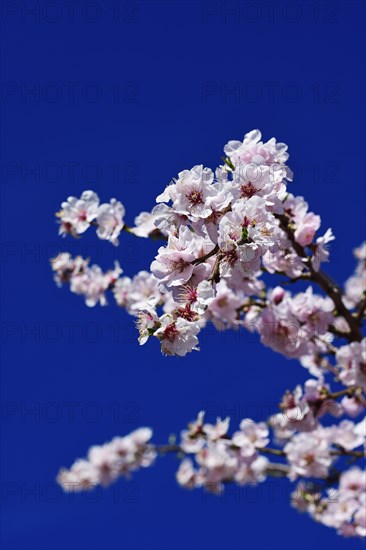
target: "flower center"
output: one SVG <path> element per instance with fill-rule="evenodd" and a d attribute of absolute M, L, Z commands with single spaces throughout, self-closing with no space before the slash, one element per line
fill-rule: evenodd
<path fill-rule="evenodd" d="M 182 273 L 186 268 L 189 264 L 186 262 L 181 258 L 180 259 L 171 261 L 171 266 L 174 271 L 178 273 Z"/>
<path fill-rule="evenodd" d="M 228 301 L 227 297 L 222 297 L 217 300 L 217 305 L 221 308 L 223 308 L 227 306 L 228 305 Z"/>
<path fill-rule="evenodd" d="M 310 465 L 314 463 L 315 461 L 314 455 L 312 453 L 308 453 L 304 458 L 305 461 L 307 465 Z"/>
<path fill-rule="evenodd" d="M 178 334 L 178 330 L 176 327 L 175 321 L 166 327 L 164 331 L 164 338 L 168 339 L 171 342 L 173 342 L 175 338 Z"/>
<path fill-rule="evenodd" d="M 194 206 L 198 204 L 202 204 L 203 203 L 203 199 L 202 192 L 197 190 L 193 190 L 188 194 L 186 196 L 192 206 Z"/>
<path fill-rule="evenodd" d="M 289 334 L 289 328 L 285 325 L 279 324 L 276 330 L 277 335 L 281 336 L 282 337 L 287 337 Z"/>
<path fill-rule="evenodd" d="M 232 250 L 225 252 L 224 257 L 225 255 L 225 259 L 230 266 L 234 265 L 237 260 L 237 254 L 235 249 L 232 249 Z"/>
<path fill-rule="evenodd" d="M 250 198 L 255 195 L 256 191 L 256 188 L 251 184 L 253 183 L 249 182 L 247 183 L 242 185 L 240 189 L 240 194 L 241 198 Z"/>
<path fill-rule="evenodd" d="M 176 311 L 177 315 L 189 321 L 194 321 L 198 319 L 198 317 L 197 313 L 191 310 L 191 308 L 190 304 L 186 304 L 185 308 L 178 308 Z"/>

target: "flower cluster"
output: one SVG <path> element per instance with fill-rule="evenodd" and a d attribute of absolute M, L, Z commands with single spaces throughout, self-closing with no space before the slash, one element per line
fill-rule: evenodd
<path fill-rule="evenodd" d="M 345 282 L 345 302 L 348 307 L 355 308 L 361 304 L 361 307 L 364 307 L 361 301 L 365 302 L 366 296 L 366 241 L 362 245 L 354 250 L 354 254 L 358 262 L 354 274 Z"/>
<path fill-rule="evenodd" d="M 350 344 L 339 348 L 336 353 L 337 366 L 339 366 L 340 370 L 339 379 L 347 386 L 352 386 L 357 385 L 366 390 L 366 339 L 364 339 L 360 342 L 353 342 Z"/>
<path fill-rule="evenodd" d="M 341 404 L 330 397 L 329 385 L 325 383 L 323 379 L 310 379 L 306 381 L 303 388 L 299 385 L 292 391 L 287 391 L 284 395 L 280 404 L 281 412 L 272 416 L 270 420 L 277 442 L 284 443 L 294 435 L 295 431 L 307 433 L 316 429 L 319 425 L 319 421 L 324 415 L 329 414 L 335 417 L 341 416 L 345 411 Z M 358 413 L 362 413 L 362 408 L 360 408 Z"/>
<path fill-rule="evenodd" d="M 302 512 L 307 512 L 317 521 L 329 527 L 335 528 L 339 534 L 348 537 L 353 536 L 366 537 L 366 479 L 365 474 L 359 467 L 354 467 L 347 470 L 340 475 L 339 484 L 337 489 L 327 489 L 323 497 L 322 493 L 310 484 L 300 483 L 292 496 L 292 503 L 295 508 Z"/>
<path fill-rule="evenodd" d="M 327 329 L 334 322 L 333 303 L 330 299 L 314 294 L 311 286 L 306 291 L 293 297 L 290 292 L 285 292 L 281 287 L 277 287 L 267 293 L 267 300 L 257 305 L 250 307 L 245 320 L 245 326 L 249 329 L 259 332 L 263 344 L 289 357 L 302 357 L 317 349 L 322 352 L 330 336 Z"/>
<path fill-rule="evenodd" d="M 319 478 L 327 478 L 335 456 L 332 450 L 332 445 L 338 446 L 346 452 L 350 451 L 362 445 L 365 441 L 365 421 L 355 425 L 352 421 L 344 420 L 338 425 L 327 427 L 320 426 L 309 432 L 300 433 L 293 435 L 290 441 L 285 445 L 284 450 L 288 461 L 290 465 L 290 471 L 289 475 L 292 480 L 298 477 Z"/>
<path fill-rule="evenodd" d="M 273 139 L 263 143 L 259 130 L 245 134 L 243 141 L 230 141 L 225 147 L 225 163 L 213 171 L 200 165 L 181 172 L 156 199 L 158 204 L 151 212 L 142 212 L 135 220 L 135 226 L 130 228 L 124 224 L 124 207 L 113 198 L 109 204 L 99 204 L 99 197 L 92 191 L 85 191 L 79 199 L 71 197 L 61 205 L 60 232 L 76 236 L 84 232 L 91 224 L 96 226 L 98 236 L 115 244 L 122 228 L 139 237 L 161 238 L 166 241 L 151 264 L 151 273 L 142 272 L 132 279 L 125 277 L 102 289 L 112 288 L 117 302 L 138 319 L 141 344 L 153 335 L 159 339 L 163 353 L 182 356 L 198 347 L 197 335 L 207 322 L 213 322 L 219 330 L 242 326 L 253 328 L 253 320 L 263 343 L 290 357 L 300 357 L 323 351 L 322 337 L 327 337 L 328 325 L 334 321 L 332 301 L 313 294 L 310 286 L 306 293 L 293 298 L 287 293 L 280 299 L 281 288 L 266 294 L 263 272 L 283 274 L 291 278 L 306 278 L 319 270 L 320 264 L 328 259 L 327 245 L 334 237 L 329 229 L 322 237 L 315 237 L 320 225 L 320 217 L 310 211 L 303 197 L 295 197 L 286 191 L 293 174 L 286 164 L 288 159 L 287 146 Z M 89 298 L 89 287 L 101 288 L 102 271 L 93 266 L 88 272 L 88 282 L 84 285 L 75 284 L 74 276 L 58 280 L 70 282 L 72 291 L 85 295 L 89 305 L 106 301 Z"/>
<path fill-rule="evenodd" d="M 60 225 L 59 234 L 64 235 L 69 234 L 76 237 L 82 234 L 92 225 L 97 226 L 97 234 L 100 239 L 109 241 L 115 245 L 119 244 L 118 237 L 125 224 L 123 220 L 125 213 L 125 208 L 120 202 L 113 198 L 107 203 L 100 204 L 98 195 L 92 191 L 84 191 L 79 199 L 70 195 L 66 201 L 62 203 L 60 212 L 56 215 L 59 217 Z"/>
<path fill-rule="evenodd" d="M 55 273 L 55 281 L 59 286 L 66 282 L 70 283 L 70 287 L 71 291 L 85 297 L 86 306 L 92 307 L 99 303 L 103 306 L 107 304 L 105 293 L 108 289 L 112 288 L 122 271 L 117 261 L 114 269 L 104 273 L 99 266 L 95 265 L 89 266 L 89 260 L 85 260 L 80 256 L 73 258 L 67 253 L 62 253 L 51 261 L 52 268 Z"/>
<path fill-rule="evenodd" d="M 116 199 L 102 205 L 94 191 L 84 191 L 80 198 L 69 197 L 59 211 L 60 234 L 79 237 L 93 224 L 99 238 L 117 244 L 122 230 L 133 236 L 163 241 L 148 271 L 141 271 L 132 277 L 124 275 L 118 263 L 107 273 L 87 260 L 64 253 L 51 261 L 56 284 L 69 284 L 72 292 L 84 296 L 87 306 L 106 305 L 108 291 L 117 304 L 135 318 L 141 346 L 152 337 L 158 338 L 164 355 L 184 356 L 199 347 L 199 333 L 210 322 L 219 330 L 243 328 L 257 334 L 263 344 L 289 358 L 296 358 L 312 377 L 283 396 L 278 410 L 265 423 L 243 418 L 239 430 L 229 436 L 229 419 L 219 419 L 213 424 L 204 421 L 204 412 L 182 432 L 179 443 L 160 446 L 151 443 L 152 430 L 143 428 L 104 445 L 91 448 L 86 460 L 79 460 L 68 470 L 63 470 L 57 479 L 66 490 L 90 489 L 97 484 L 106 485 L 142 466 L 150 466 L 158 454 L 175 453 L 181 461 L 176 478 L 184 488 L 204 488 L 213 493 L 221 493 L 227 483 L 252 484 L 263 482 L 269 475 L 283 476 L 300 484 L 291 499 L 295 507 L 345 536 L 366 536 L 365 483 L 359 461 L 364 459 L 365 430 L 366 390 L 366 339 L 362 330 L 366 310 L 365 243 L 354 251 L 358 263 L 354 274 L 346 281 L 344 290 L 321 269 L 329 257 L 329 245 L 334 239 L 331 228 L 318 234 L 322 222 L 302 196 L 294 196 L 287 188 L 293 177 L 288 161 L 287 146 L 272 139 L 264 143 L 258 129 L 245 134 L 243 141 L 229 141 L 225 146 L 223 163 L 213 170 L 201 165 L 180 172 L 156 199 L 157 205 L 149 212 L 140 212 L 131 228 L 124 223 L 125 209 Z M 289 292 L 284 285 L 302 280 L 306 283 L 301 292 Z M 275 462 L 268 461 L 271 454 L 277 458 Z"/>
<path fill-rule="evenodd" d="M 78 459 L 69 470 L 60 470 L 58 481 L 66 491 L 92 490 L 96 485 L 108 486 L 122 476 L 129 477 L 131 473 L 139 468 L 151 466 L 159 454 L 175 453 L 181 460 L 176 476 L 178 484 L 187 489 L 202 488 L 213 494 L 221 494 L 229 482 L 241 485 L 262 483 L 269 476 L 287 476 L 292 482 L 300 478 L 307 481 L 301 481 L 292 497 L 292 504 L 301 511 L 307 511 L 314 519 L 336 529 L 345 536 L 366 536 L 364 516 L 366 511 L 365 478 L 358 466 L 339 474 L 333 464 L 343 456 L 362 458 L 364 452 L 354 450 L 366 444 L 366 417 L 357 424 L 345 419 L 340 424 L 326 427 L 316 424 L 306 427 L 299 422 L 292 426 L 292 435 L 282 449 L 268 447 L 270 440 L 270 431 L 268 423 L 262 422 L 257 423 L 248 418 L 242 420 L 238 431 L 228 435 L 230 419 L 219 419 L 213 424 L 204 421 L 205 412 L 201 411 L 193 422 L 181 433 L 180 444 L 156 445 L 150 442 L 152 431 L 148 428 L 141 428 L 124 437 L 118 437 L 101 446 L 94 446 L 89 450 L 87 459 Z M 321 387 L 307 381 L 307 399 L 314 404 L 314 399 L 321 400 Z M 278 455 L 284 458 L 285 463 L 270 462 L 268 458 L 270 454 Z M 309 409 L 301 405 L 301 414 L 304 419 Z M 317 485 L 309 480 L 318 479 Z M 286 397 L 290 402 L 289 393 Z"/>
<path fill-rule="evenodd" d="M 181 449 L 187 454 L 194 454 L 197 469 L 190 458 L 185 458 L 181 463 L 176 476 L 179 484 L 186 488 L 192 488 L 203 487 L 212 493 L 220 493 L 223 489 L 223 483 L 234 482 L 240 485 L 257 483 L 265 480 L 269 462 L 267 458 L 259 455 L 258 450 L 266 446 L 269 441 L 268 436 L 269 432 L 265 423 L 256 424 L 250 419 L 243 419 L 240 425 L 240 431 L 235 432 L 232 437 L 228 437 L 229 417 L 224 420 L 218 419 L 216 424 L 204 423 L 204 412 L 202 411 L 195 422 L 189 424 L 188 429 L 182 432 Z"/>
<path fill-rule="evenodd" d="M 108 486 L 120 476 L 129 477 L 131 473 L 141 467 L 146 467 L 151 465 L 154 461 L 156 457 L 156 453 L 148 443 L 152 436 L 152 431 L 148 428 L 140 428 L 126 436 L 122 437 L 116 437 L 112 441 L 101 446 L 94 446 L 89 449 L 87 459 L 78 459 L 69 470 L 64 469 L 60 471 L 57 479 L 61 486 L 67 491 L 79 491 L 92 489 L 97 485 Z"/>

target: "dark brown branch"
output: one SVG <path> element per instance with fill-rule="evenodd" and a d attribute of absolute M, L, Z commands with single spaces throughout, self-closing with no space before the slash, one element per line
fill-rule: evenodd
<path fill-rule="evenodd" d="M 281 229 L 286 233 L 295 251 L 299 257 L 305 260 L 305 264 L 309 270 L 310 274 L 310 279 L 318 284 L 323 290 L 332 300 L 339 315 L 344 317 L 350 329 L 350 332 L 347 336 L 348 340 L 361 342 L 362 338 L 362 334 L 357 321 L 348 309 L 344 304 L 342 298 L 342 292 L 339 286 L 324 272 L 315 270 L 311 263 L 310 258 L 306 253 L 303 246 L 296 242 L 293 231 L 289 226 L 289 218 L 285 215 L 274 214 L 279 221 Z"/>
<path fill-rule="evenodd" d="M 330 325 L 328 328 L 329 332 L 340 338 L 349 338 L 350 334 L 349 332 L 344 332 L 337 329 L 334 325 Z"/>
<path fill-rule="evenodd" d="M 203 256 L 200 257 L 196 259 L 191 262 L 192 265 L 198 265 L 204 263 L 206 260 L 215 255 L 219 252 L 219 247 L 217 243 L 214 248 L 209 252 Z"/>
<path fill-rule="evenodd" d="M 358 323 L 361 324 L 362 324 L 363 318 L 365 314 L 366 310 L 366 296 L 361 302 L 359 308 L 358 313 L 356 318 Z"/>

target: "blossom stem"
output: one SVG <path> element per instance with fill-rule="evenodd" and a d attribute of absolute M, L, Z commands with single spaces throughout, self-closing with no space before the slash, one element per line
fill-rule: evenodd
<path fill-rule="evenodd" d="M 356 394 L 356 393 L 360 393 L 362 392 L 362 388 L 358 386 L 353 386 L 355 387 L 349 387 L 344 389 L 337 392 L 327 392 L 326 397 L 332 399 L 336 399 L 340 397 L 347 396 L 352 396 Z"/>
<path fill-rule="evenodd" d="M 287 465 L 283 464 L 275 463 L 270 463 L 267 465 L 266 472 L 267 474 L 272 476 L 275 477 L 287 477 L 290 471 L 290 469 Z"/>
<path fill-rule="evenodd" d="M 322 343 L 327 347 L 328 351 L 328 352 L 326 353 L 335 355 L 337 351 L 337 348 L 330 343 L 323 339 L 318 336 L 315 336 L 314 339 Z"/>
<path fill-rule="evenodd" d="M 286 453 L 282 450 L 269 448 L 267 447 L 261 447 L 259 450 L 264 453 L 279 456 L 286 456 Z"/>
<path fill-rule="evenodd" d="M 330 454 L 334 456 L 349 456 L 357 458 L 362 458 L 364 455 L 363 451 L 352 451 L 341 450 L 337 451 L 331 451 Z"/>
<path fill-rule="evenodd" d="M 168 444 L 164 445 L 157 445 L 154 447 L 156 451 L 162 454 L 171 453 L 184 453 L 184 452 L 179 445 L 173 444 Z"/>
<path fill-rule="evenodd" d="M 212 283 L 218 283 L 220 280 L 220 262 L 222 258 L 222 255 L 218 254 L 216 258 L 215 263 L 210 276 L 209 279 Z"/>
<path fill-rule="evenodd" d="M 214 248 L 206 254 L 205 255 L 198 258 L 197 258 L 190 263 L 193 265 L 198 265 L 205 262 L 206 260 L 215 255 L 219 252 L 219 247 L 217 243 Z"/>

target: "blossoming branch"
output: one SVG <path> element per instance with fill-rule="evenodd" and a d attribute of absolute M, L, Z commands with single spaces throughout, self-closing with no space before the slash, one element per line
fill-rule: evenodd
<path fill-rule="evenodd" d="M 87 460 L 80 460 L 59 475 L 59 481 L 67 491 L 89 489 L 98 484 L 107 485 L 122 475 L 152 464 L 159 454 L 173 453 L 182 459 L 177 475 L 178 483 L 187 488 L 201 487 L 218 494 L 228 482 L 240 484 L 259 483 L 271 474 L 299 482 L 292 499 L 293 505 L 345 536 L 366 536 L 365 478 L 359 465 L 353 465 L 364 458 L 365 420 L 359 420 L 366 407 L 366 341 L 362 332 L 366 308 L 365 243 L 355 250 L 357 268 L 342 288 L 325 273 L 322 266 L 329 258 L 328 244 L 334 239 L 331 229 L 319 233 L 321 222 L 320 216 L 312 212 L 303 197 L 291 194 L 287 188 L 293 173 L 288 166 L 287 146 L 272 139 L 263 143 L 259 130 L 245 134 L 243 141 L 230 141 L 225 145 L 223 161 L 214 171 L 201 165 L 181 172 L 156 199 L 157 205 L 150 211 L 139 214 L 131 227 L 125 223 L 125 207 L 114 198 L 103 204 L 95 192 L 87 191 L 62 203 L 58 216 L 61 235 L 77 237 L 94 227 L 99 238 L 118 246 L 122 232 L 138 237 L 164 240 L 148 271 L 141 271 L 132 278 L 125 276 L 118 263 L 107 273 L 87 259 L 64 253 L 51 261 L 57 285 L 69 284 L 72 292 L 84 296 L 87 306 L 106 305 L 108 292 L 112 294 L 117 304 L 135 317 L 141 346 L 152 337 L 159 339 L 163 354 L 181 356 L 199 348 L 199 334 L 209 322 L 219 330 L 242 329 L 258 333 L 262 343 L 287 357 L 297 358 L 313 378 L 284 396 L 278 413 L 265 422 L 257 424 L 244 418 L 239 430 L 228 436 L 229 419 L 219 420 L 214 424 L 204 423 L 204 412 L 183 432 L 180 443 L 159 446 L 151 443 L 152 431 L 143 427 L 129 435 L 90 449 Z M 308 283 L 306 291 L 294 293 L 287 288 L 300 280 Z M 321 419 L 328 414 L 341 421 L 330 426 L 321 425 Z M 341 385 L 341 390 L 333 390 L 330 383 Z M 268 446 L 272 430 L 274 445 Z M 275 463 L 268 460 L 271 455 L 276 457 Z"/>

